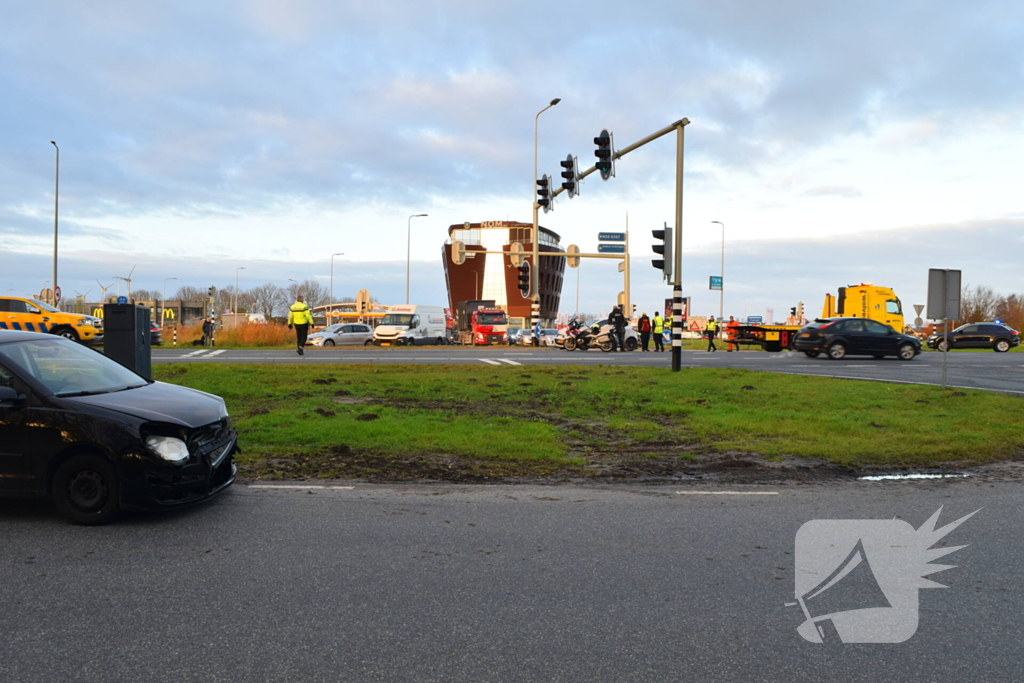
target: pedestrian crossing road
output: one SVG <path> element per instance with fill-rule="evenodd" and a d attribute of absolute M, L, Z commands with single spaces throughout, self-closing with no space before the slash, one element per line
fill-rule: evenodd
<path fill-rule="evenodd" d="M 292 350 L 237 349 L 152 349 L 153 364 L 180 363 L 270 363 L 369 364 L 373 363 L 452 364 L 509 367 L 528 365 L 604 365 L 670 368 L 670 353 L 642 352 L 607 353 L 594 350 L 583 352 L 567 352 L 557 348 L 491 347 L 474 348 L 452 347 L 421 347 L 386 349 L 361 347 L 324 349 L 308 349 L 302 357 Z M 802 354 L 788 352 L 774 353 L 746 351 L 736 353 L 683 350 L 682 367 L 722 367 L 845 378 L 920 384 L 940 384 L 943 359 L 940 353 L 925 353 L 908 362 L 894 359 L 849 358 L 838 361 L 808 358 Z M 1024 353 L 979 353 L 953 352 L 948 356 L 947 379 L 949 386 L 994 390 L 1024 395 Z"/>

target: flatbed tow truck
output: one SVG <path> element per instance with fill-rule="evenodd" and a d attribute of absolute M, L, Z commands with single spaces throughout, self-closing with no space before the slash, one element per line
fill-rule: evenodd
<path fill-rule="evenodd" d="M 826 293 L 821 318 L 827 318 L 841 316 L 873 319 L 901 331 L 905 328 L 901 302 L 892 289 L 867 283 L 839 288 L 837 296 Z M 726 341 L 737 344 L 758 345 L 770 352 L 778 352 L 791 349 L 797 333 L 804 326 L 803 303 L 792 309 L 793 314 L 787 324 L 741 324 L 735 328 L 735 337 Z"/>

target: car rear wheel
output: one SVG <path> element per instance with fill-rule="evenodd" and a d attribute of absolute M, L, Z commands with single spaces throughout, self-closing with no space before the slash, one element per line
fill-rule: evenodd
<path fill-rule="evenodd" d="M 994 350 L 997 352 L 1005 352 L 1009 351 L 1010 347 L 1010 343 L 1005 339 L 997 340 L 994 346 Z"/>
<path fill-rule="evenodd" d="M 79 455 L 71 458 L 58 469 L 53 479 L 52 494 L 54 504 L 61 513 L 72 522 L 79 525 L 99 525 L 108 523 L 115 518 L 119 510 L 119 488 L 116 470 L 108 460 L 96 455 Z"/>
<path fill-rule="evenodd" d="M 819 356 L 821 352 L 817 351 L 804 351 L 805 355 L 810 358 L 815 358 Z"/>
<path fill-rule="evenodd" d="M 63 327 L 58 329 L 58 331 L 54 333 L 64 338 L 77 342 L 79 341 L 79 336 L 72 328 L 68 327 Z"/>
<path fill-rule="evenodd" d="M 840 342 L 835 342 L 828 347 L 828 355 L 831 360 L 839 360 L 845 357 L 847 352 L 846 346 Z"/>
<path fill-rule="evenodd" d="M 364 343 L 364 346 L 372 346 L 373 344 L 373 342 L 371 338 L 370 340 L 366 340 Z"/>
<path fill-rule="evenodd" d="M 333 347 L 335 346 L 335 342 L 331 339 L 327 339 L 323 341 L 323 346 L 328 347 L 328 346 Z"/>
<path fill-rule="evenodd" d="M 916 350 L 912 344 L 907 343 L 900 345 L 897 355 L 899 359 L 905 361 L 912 360 L 916 354 Z"/>
<path fill-rule="evenodd" d="M 634 351 L 639 347 L 638 341 L 634 338 L 629 338 L 625 340 L 625 347 L 627 351 Z"/>

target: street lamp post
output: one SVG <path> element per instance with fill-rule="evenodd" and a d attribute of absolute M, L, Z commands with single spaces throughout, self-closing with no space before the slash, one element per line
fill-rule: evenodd
<path fill-rule="evenodd" d="M 405 303 L 409 305 L 410 268 L 411 240 L 411 219 L 414 217 L 426 217 L 428 214 L 416 214 L 410 216 L 407 222 L 407 273 L 406 280 Z"/>
<path fill-rule="evenodd" d="M 725 225 L 720 221 L 713 221 L 711 223 L 721 225 L 722 229 L 721 265 L 720 270 L 721 283 L 720 290 L 720 300 L 719 323 L 720 325 L 721 323 L 724 312 L 724 263 L 725 241 Z"/>
<path fill-rule="evenodd" d="M 334 303 L 335 303 L 333 291 L 333 260 L 335 256 L 339 255 L 343 255 L 345 254 L 340 252 L 331 255 L 330 287 L 330 299 L 327 313 L 328 323 L 330 323 L 330 315 L 333 309 Z"/>
<path fill-rule="evenodd" d="M 538 212 L 540 208 L 536 198 L 536 185 L 538 169 L 538 136 L 539 116 L 546 111 L 560 102 L 560 98 L 553 98 L 547 106 L 537 113 L 535 117 L 534 156 L 533 178 L 531 180 L 531 186 L 533 226 L 531 237 L 532 241 L 531 286 L 532 297 L 530 326 L 535 323 L 534 317 L 539 318 L 540 313 L 539 276 L 539 243 Z"/>
<path fill-rule="evenodd" d="M 162 328 L 164 321 L 164 312 L 166 308 L 166 285 L 168 280 L 177 280 L 177 277 L 170 277 L 168 278 L 164 278 L 163 285 L 163 295 L 161 308 L 160 315 L 161 317 L 160 324 Z"/>
<path fill-rule="evenodd" d="M 242 269 L 247 269 L 244 267 L 236 267 L 236 279 L 234 295 L 234 300 L 233 304 L 232 311 L 235 317 L 235 324 L 237 327 L 238 302 L 239 280 L 239 271 Z"/>
<path fill-rule="evenodd" d="M 58 217 L 59 195 L 59 148 L 55 141 L 50 142 L 55 148 L 56 152 L 55 171 L 55 198 L 54 221 L 54 243 L 53 266 L 53 277 L 54 305 L 57 305 L 56 296 L 56 291 L 58 287 L 58 282 L 57 278 L 58 270 Z"/>

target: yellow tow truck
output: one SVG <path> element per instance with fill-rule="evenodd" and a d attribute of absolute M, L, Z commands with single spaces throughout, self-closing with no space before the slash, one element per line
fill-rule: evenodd
<path fill-rule="evenodd" d="M 838 295 L 825 294 L 821 318 L 842 317 L 855 317 L 871 319 L 890 326 L 900 333 L 905 328 L 901 302 L 891 288 L 865 283 L 838 288 Z M 797 332 L 803 325 L 803 303 L 792 309 L 792 314 L 786 324 L 746 324 L 735 327 L 736 335 L 731 341 L 735 343 L 758 345 L 771 352 L 776 352 L 791 348 Z"/>

